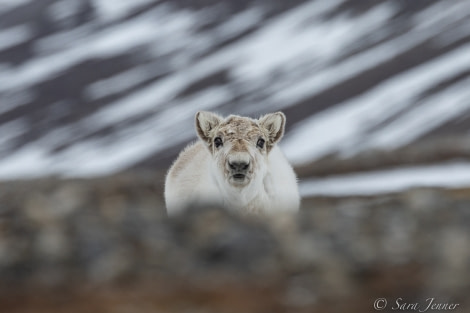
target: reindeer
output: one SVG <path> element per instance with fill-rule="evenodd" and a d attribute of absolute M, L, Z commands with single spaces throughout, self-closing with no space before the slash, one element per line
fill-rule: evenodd
<path fill-rule="evenodd" d="M 200 140 L 190 145 L 183 150 L 171 167 L 166 177 L 164 194 L 168 215 L 173 215 L 192 205 L 218 205 L 228 209 L 244 213 L 264 213 L 280 211 L 298 211 L 300 202 L 296 176 L 293 170 L 277 144 L 283 136 L 286 118 L 282 112 L 268 114 L 256 120 L 251 118 L 231 115 L 225 119 L 215 114 L 208 112 L 198 112 L 195 117 L 196 130 Z"/>

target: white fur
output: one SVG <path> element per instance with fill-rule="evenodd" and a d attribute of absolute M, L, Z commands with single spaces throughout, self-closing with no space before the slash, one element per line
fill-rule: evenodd
<path fill-rule="evenodd" d="M 260 152 L 256 145 L 246 140 L 247 151 L 241 152 L 234 152 L 230 150 L 232 146 L 228 140 L 220 151 L 212 151 L 205 139 L 212 140 L 215 135 L 216 128 L 223 120 L 219 117 L 209 114 L 196 116 L 196 123 L 203 130 L 199 132 L 200 140 L 192 144 L 182 151 L 168 173 L 165 184 L 165 200 L 168 213 L 172 215 L 181 211 L 188 206 L 196 204 L 211 204 L 220 205 L 232 210 L 243 212 L 264 213 L 280 211 L 298 211 L 300 203 L 296 175 L 280 149 L 276 144 L 283 135 L 285 116 L 281 113 L 284 121 L 270 115 L 258 120 L 253 120 L 263 129 L 265 120 L 271 121 L 267 130 L 271 131 L 280 132 L 269 153 L 265 151 Z M 245 161 L 250 158 L 254 161 L 252 178 L 246 186 L 237 186 L 229 183 L 224 172 L 224 161 L 234 159 Z"/>

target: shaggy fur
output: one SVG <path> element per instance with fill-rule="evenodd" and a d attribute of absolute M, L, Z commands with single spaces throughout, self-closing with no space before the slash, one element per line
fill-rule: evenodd
<path fill-rule="evenodd" d="M 298 211 L 300 200 L 295 173 L 277 145 L 284 133 L 285 123 L 285 117 L 283 113 L 279 112 L 266 115 L 257 120 L 246 117 L 232 115 L 226 118 L 207 112 L 198 112 L 195 119 L 196 123 L 196 130 L 200 140 L 192 144 L 182 151 L 168 172 L 165 184 L 165 200 L 169 215 L 179 212 L 189 205 L 196 204 L 210 204 L 221 205 L 229 209 L 242 212 L 263 213 L 275 211 Z"/>

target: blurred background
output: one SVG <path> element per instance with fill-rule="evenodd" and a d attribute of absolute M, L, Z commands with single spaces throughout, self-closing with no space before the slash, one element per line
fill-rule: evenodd
<path fill-rule="evenodd" d="M 129 295 L 125 289 L 97 296 L 89 304 L 103 312 L 117 312 L 116 306 L 127 312 L 203 312 L 310 312 L 314 308 L 334 312 L 347 308 L 373 311 L 373 295 L 410 297 L 409 302 L 438 295 L 457 298 L 469 291 L 470 235 L 468 229 L 470 200 L 470 87 L 470 1 L 338 0 L 252 1 L 166 0 L 0 0 L 0 215 L 0 310 L 7 312 L 54 312 L 71 312 L 66 302 L 28 291 L 26 286 L 70 289 L 64 298 L 77 303 L 102 285 L 138 281 L 142 292 Z M 166 221 L 162 198 L 164 174 L 181 149 L 196 138 L 193 119 L 198 110 L 255 117 L 281 109 L 287 116 L 287 130 L 281 146 L 296 170 L 303 199 L 301 217 L 261 224 L 259 230 L 243 219 L 208 210 L 208 221 L 220 219 L 233 233 L 223 228 L 210 231 L 192 226 L 194 215 L 178 221 Z M 217 284 L 238 277 L 247 260 L 233 256 L 260 257 L 257 246 L 245 247 L 246 240 L 268 246 L 267 259 L 247 272 L 263 276 L 261 286 L 244 281 L 242 287 L 233 282 L 231 297 L 218 294 Z M 160 290 L 170 280 L 194 284 L 199 292 L 183 306 L 169 305 L 188 285 L 174 286 L 174 291 L 157 297 L 148 290 Z M 249 306 L 226 310 L 246 298 Z M 261 293 L 267 295 L 264 303 L 251 298 Z M 218 277 L 211 285 L 199 275 Z M 331 304 L 341 296 L 345 306 Z M 88 286 L 77 294 L 75 285 Z M 400 277 L 404 284 L 395 284 L 393 277 Z M 208 264 L 219 263 L 216 273 Z M 75 307 L 76 312 L 87 311 L 87 307 Z M 289 236 L 278 237 L 288 227 Z M 159 277 L 149 282 L 141 277 Z M 462 305 L 459 311 L 470 311 Z"/>

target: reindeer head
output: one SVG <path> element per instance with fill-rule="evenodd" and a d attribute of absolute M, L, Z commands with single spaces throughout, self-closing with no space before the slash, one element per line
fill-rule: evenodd
<path fill-rule="evenodd" d="M 261 182 L 266 174 L 267 168 L 268 155 L 274 146 L 282 137 L 284 133 L 285 121 L 285 115 L 280 112 L 265 115 L 257 120 L 245 117 L 231 115 L 225 119 L 212 113 L 206 112 L 198 112 L 196 115 L 196 128 L 198 135 L 206 144 L 214 160 L 216 174 L 216 178 L 220 181 L 224 181 L 234 187 L 244 187 L 255 181 Z"/>

